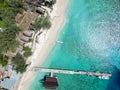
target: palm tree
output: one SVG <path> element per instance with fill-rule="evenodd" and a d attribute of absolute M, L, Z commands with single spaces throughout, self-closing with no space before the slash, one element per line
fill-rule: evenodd
<path fill-rule="evenodd" d="M 33 26 L 35 29 L 36 30 L 45 29 L 49 29 L 51 26 L 50 17 L 48 16 L 44 16 L 42 15 L 33 25 Z"/>

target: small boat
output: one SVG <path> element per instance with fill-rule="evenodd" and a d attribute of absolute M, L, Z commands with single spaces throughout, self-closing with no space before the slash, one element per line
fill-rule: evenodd
<path fill-rule="evenodd" d="M 64 42 L 60 41 L 58 41 L 56 42 L 62 44 Z"/>
<path fill-rule="evenodd" d="M 109 77 L 107 76 L 100 76 L 97 78 L 104 79 L 109 79 Z"/>

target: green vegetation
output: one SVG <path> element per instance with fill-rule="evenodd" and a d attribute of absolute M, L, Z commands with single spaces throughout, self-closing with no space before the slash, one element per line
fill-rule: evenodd
<path fill-rule="evenodd" d="M 4 25 L 4 22 L 2 21 L 0 21 L 0 27 L 1 29 Z"/>
<path fill-rule="evenodd" d="M 29 49 L 28 45 L 27 47 L 24 47 L 23 50 L 25 51 L 24 54 L 24 55 L 26 58 L 30 56 L 31 54 L 32 56 L 32 52 L 30 47 Z"/>
<path fill-rule="evenodd" d="M 16 14 L 19 12 L 21 12 L 22 7 L 23 9 L 22 0 L 0 0 L 0 28 L 2 28 L 2 30 L 0 30 L 0 63 L 2 66 L 6 66 L 8 62 L 8 57 L 4 55 L 7 51 L 10 51 L 15 52 L 17 47 L 18 47 L 19 44 L 17 40 L 16 42 L 16 37 L 19 33 L 20 32 L 20 28 L 17 25 L 15 19 Z M 13 58 L 14 70 L 15 68 L 18 72 L 22 72 L 25 71 L 25 61 L 21 59 L 23 59 L 18 53 L 17 56 Z"/>
<path fill-rule="evenodd" d="M 26 69 L 26 64 L 24 59 L 22 55 L 18 53 L 17 55 L 16 53 L 16 56 L 12 58 L 13 69 L 17 71 L 18 72 L 23 73 Z"/>
<path fill-rule="evenodd" d="M 41 28 L 45 29 L 49 29 L 51 26 L 51 24 L 49 16 L 46 16 L 46 17 L 42 15 L 34 24 L 33 26 L 35 29 L 36 30 L 40 30 Z"/>
<path fill-rule="evenodd" d="M 8 7 L 7 3 L 3 0 L 0 0 L 0 8 L 4 8 L 2 7 L 7 8 L 8 8 Z"/>
<path fill-rule="evenodd" d="M 13 51 L 15 51 L 16 47 L 18 47 L 19 44 L 18 43 L 16 40 L 16 36 L 20 30 L 17 26 L 12 26 L 10 27 L 9 27 L 5 29 L 1 32 L 0 33 L 0 53 L 4 53 L 8 51 L 8 50 Z"/>
<path fill-rule="evenodd" d="M 24 5 L 23 0 L 4 0 L 4 1 L 12 10 L 12 12 L 13 10 L 16 15 L 18 12 L 22 12 L 23 7 L 24 9 L 23 5 L 24 7 L 23 3 Z"/>
<path fill-rule="evenodd" d="M 45 2 L 45 0 L 39 0 L 40 4 L 41 3 Z"/>
<path fill-rule="evenodd" d="M 5 66 L 8 64 L 8 57 L 4 55 L 0 54 L 0 65 Z"/>
<path fill-rule="evenodd" d="M 2 29 L 2 31 L 0 31 L 0 53 L 3 54 L 7 52 L 9 50 L 14 52 L 16 48 L 19 44 L 16 40 L 16 35 L 18 35 L 18 34 L 20 30 L 20 29 L 16 24 L 15 19 L 16 13 L 19 11 L 14 11 L 13 6 L 14 8 L 14 4 L 18 5 L 18 1 L 20 0 L 0 0 L 0 26 Z M 15 9 L 17 9 L 16 7 Z M 14 2 L 16 3 L 13 3 Z"/>
<path fill-rule="evenodd" d="M 56 3 L 56 0 L 51 0 L 51 2 L 50 2 L 52 5 Z"/>
<path fill-rule="evenodd" d="M 33 38 L 29 38 L 29 42 L 33 42 Z"/>
<path fill-rule="evenodd" d="M 15 52 L 17 47 L 19 46 L 19 42 L 15 40 L 14 45 L 10 50 L 12 51 L 10 52 Z"/>

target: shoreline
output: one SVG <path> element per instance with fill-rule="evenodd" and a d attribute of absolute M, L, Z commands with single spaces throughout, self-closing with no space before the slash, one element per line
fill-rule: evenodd
<path fill-rule="evenodd" d="M 67 7 L 68 1 L 69 0 L 57 0 L 56 4 L 54 5 L 53 10 L 50 16 L 51 16 L 51 21 L 52 25 L 50 29 L 51 30 L 44 30 L 44 32 L 39 36 L 38 37 L 38 43 L 40 44 L 36 44 L 36 46 L 35 51 L 34 51 L 32 56 L 28 58 L 27 62 L 28 61 L 31 61 L 32 62 L 30 67 L 37 66 L 39 66 L 45 62 L 45 59 L 48 55 L 52 49 L 59 36 L 61 30 L 66 22 L 66 18 L 65 11 Z M 36 75 L 36 72 L 31 72 L 27 71 L 22 75 L 21 80 L 20 78 L 16 87 L 18 87 L 13 90 L 29 90 L 29 88 Z M 62 8 L 61 6 L 62 4 Z"/>

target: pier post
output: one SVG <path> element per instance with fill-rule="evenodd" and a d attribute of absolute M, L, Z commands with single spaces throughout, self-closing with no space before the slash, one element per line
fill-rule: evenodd
<path fill-rule="evenodd" d="M 55 73 L 51 72 L 50 75 L 50 77 L 53 77 L 53 74 Z"/>

